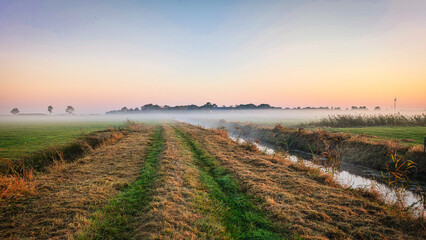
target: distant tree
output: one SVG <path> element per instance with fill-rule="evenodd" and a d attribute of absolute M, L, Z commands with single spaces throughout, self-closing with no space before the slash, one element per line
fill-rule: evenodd
<path fill-rule="evenodd" d="M 20 112 L 18 108 L 13 108 L 11 111 L 12 114 L 15 115 L 16 115 Z"/>
<path fill-rule="evenodd" d="M 71 106 L 67 106 L 66 111 L 66 112 L 70 114 L 70 115 L 74 113 L 73 112 L 76 110 Z"/>
<path fill-rule="evenodd" d="M 251 103 L 247 104 L 241 104 L 236 106 L 235 109 L 243 110 L 252 109 L 256 109 L 257 107 L 257 106 Z"/>
<path fill-rule="evenodd" d="M 268 104 L 261 104 L 257 106 L 259 107 L 257 108 L 262 109 L 267 109 L 272 107 Z"/>
<path fill-rule="evenodd" d="M 357 110 L 359 108 L 356 106 L 352 106 L 351 109 L 353 110 Z"/>
<path fill-rule="evenodd" d="M 49 114 L 52 114 L 53 107 L 50 105 L 49 107 L 48 105 L 48 110 Z"/>
<path fill-rule="evenodd" d="M 379 111 L 381 110 L 380 106 L 377 106 L 373 109 Z"/>
<path fill-rule="evenodd" d="M 141 107 L 141 111 L 153 111 L 162 110 L 162 109 L 159 105 L 147 104 Z"/>

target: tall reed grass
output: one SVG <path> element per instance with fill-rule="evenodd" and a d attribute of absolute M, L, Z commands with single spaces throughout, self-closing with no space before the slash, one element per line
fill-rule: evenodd
<path fill-rule="evenodd" d="M 301 125 L 307 127 L 358 127 L 377 126 L 419 126 L 426 127 L 426 114 L 409 116 L 398 114 L 374 115 L 356 115 L 344 114 L 342 115 L 329 115 L 329 116 L 316 121 L 313 121 L 307 124 Z"/>

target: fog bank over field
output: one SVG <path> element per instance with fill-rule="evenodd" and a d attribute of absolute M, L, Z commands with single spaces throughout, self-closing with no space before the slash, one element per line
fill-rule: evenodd
<path fill-rule="evenodd" d="M 7 124 L 14 123 L 18 124 L 35 123 L 55 123 L 78 122 L 104 122 L 119 123 L 127 120 L 142 121 L 179 121 L 188 122 L 194 124 L 205 124 L 206 120 L 213 121 L 218 121 L 222 119 L 228 121 L 250 122 L 270 124 L 280 123 L 287 126 L 294 126 L 299 124 L 308 122 L 332 115 L 341 115 L 345 114 L 356 115 L 360 115 L 399 114 L 408 116 L 426 114 L 426 111 L 400 111 L 396 113 L 392 111 L 364 111 L 342 110 L 236 110 L 238 111 L 227 110 L 221 111 L 218 110 L 214 111 L 180 111 L 158 112 L 147 112 L 132 114 L 123 114 L 107 115 L 103 114 L 85 115 L 54 115 L 18 115 L 14 116 L 10 115 L 6 115 L 0 116 L 0 124 Z"/>

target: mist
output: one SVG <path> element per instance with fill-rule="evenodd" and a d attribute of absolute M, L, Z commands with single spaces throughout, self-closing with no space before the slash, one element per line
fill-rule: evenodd
<path fill-rule="evenodd" d="M 327 116 L 347 114 L 354 115 L 366 115 L 393 114 L 412 115 L 425 114 L 426 111 L 400 111 L 396 113 L 393 111 L 372 111 L 366 110 L 362 111 L 346 110 L 245 110 L 229 111 L 231 110 L 203 111 L 179 111 L 157 112 L 148 112 L 129 114 L 112 114 L 64 115 L 15 115 L 6 115 L 0 116 L 0 124 L 5 124 L 12 123 L 16 124 L 47 123 L 88 122 L 111 122 L 112 125 L 122 123 L 128 119 L 140 122 L 153 122 L 176 121 L 185 122 L 206 127 L 217 127 L 219 120 L 224 120 L 228 122 L 247 122 L 268 124 L 273 125 L 278 123 L 290 127 L 298 126 L 297 125 L 314 121 Z"/>

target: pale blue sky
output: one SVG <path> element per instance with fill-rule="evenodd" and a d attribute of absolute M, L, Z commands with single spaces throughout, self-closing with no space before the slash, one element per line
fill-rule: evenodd
<path fill-rule="evenodd" d="M 168 105 L 195 103 L 199 104 L 209 101 L 227 105 L 246 102 L 266 102 L 280 106 L 311 105 L 384 105 L 394 95 L 413 98 L 406 102 L 405 107 L 426 107 L 419 89 L 426 91 L 423 74 L 426 30 L 426 1 L 8 1 L 0 0 L 0 80 L 6 93 L 19 87 L 23 91 L 3 96 L 0 111 L 7 112 L 10 107 L 17 105 L 30 110 L 44 109 L 48 102 L 57 101 L 64 105 L 74 102 L 86 111 L 102 110 L 121 105 L 136 106 L 150 101 Z M 55 94 L 46 98 L 46 93 L 61 91 L 66 87 L 74 90 L 79 97 Z M 136 87 L 150 92 L 143 96 L 135 92 Z M 124 97 L 108 101 L 117 92 Z M 414 88 L 402 87 L 407 81 L 412 83 Z M 96 102 L 84 104 L 94 95 Z M 388 91 L 387 95 L 381 93 L 383 84 Z M 35 90 L 30 84 L 43 86 Z M 341 90 L 332 88 L 342 83 Z M 335 91 L 344 92 L 330 97 Z M 303 90 L 307 95 L 294 93 Z M 356 97 L 366 93 L 365 99 Z M 79 89 L 83 86 L 87 87 L 85 91 Z M 318 86 L 323 93 L 317 92 Z"/>

